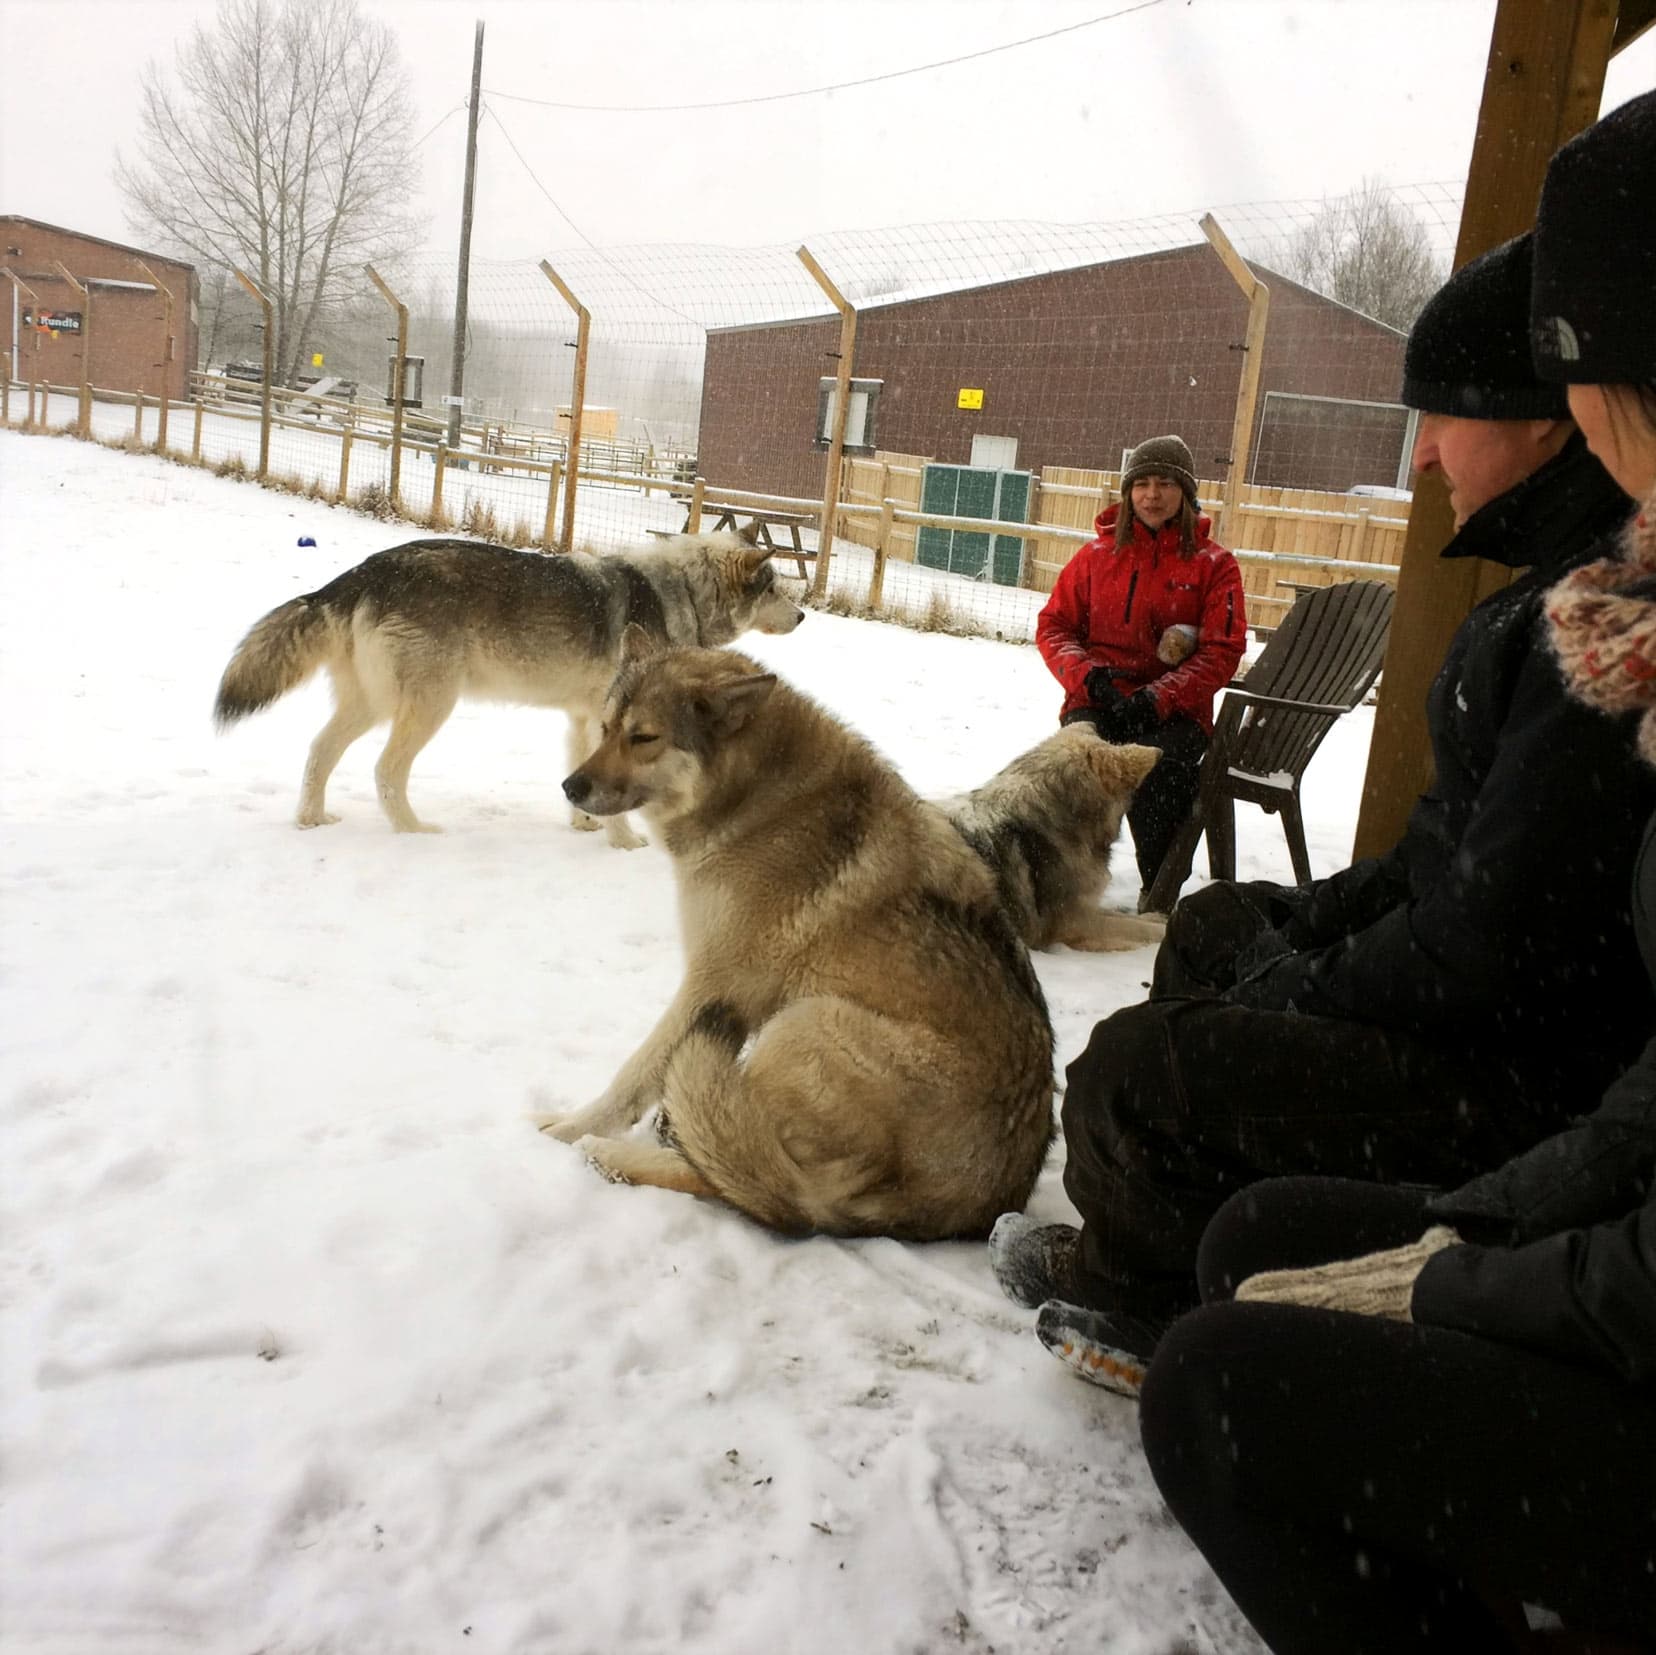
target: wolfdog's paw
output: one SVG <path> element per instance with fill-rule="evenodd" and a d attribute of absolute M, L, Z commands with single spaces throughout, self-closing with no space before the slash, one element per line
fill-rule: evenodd
<path fill-rule="evenodd" d="M 605 826 L 603 819 L 582 811 L 576 810 L 571 813 L 571 825 L 574 830 L 584 832 L 596 832 Z"/>
<path fill-rule="evenodd" d="M 579 1125 L 572 1116 L 534 1111 L 528 1116 L 529 1122 L 541 1133 L 564 1142 L 573 1142 L 581 1133 Z"/>
<path fill-rule="evenodd" d="M 439 825 L 421 821 L 415 821 L 405 824 L 398 824 L 394 825 L 394 831 L 401 833 L 428 834 L 442 834 L 445 830 Z"/>
<path fill-rule="evenodd" d="M 303 830 L 328 825 L 335 825 L 342 819 L 337 815 L 325 812 L 313 813 L 302 813 L 296 817 L 296 826 Z"/>
<path fill-rule="evenodd" d="M 587 1134 L 577 1139 L 573 1147 L 584 1156 L 590 1166 L 610 1183 L 629 1184 L 630 1180 L 610 1159 L 610 1154 L 617 1146 L 616 1141 L 592 1134 Z"/>
<path fill-rule="evenodd" d="M 616 848 L 631 850 L 644 847 L 650 842 L 646 837 L 637 833 L 621 818 L 613 818 L 610 823 L 608 833 L 609 843 Z"/>

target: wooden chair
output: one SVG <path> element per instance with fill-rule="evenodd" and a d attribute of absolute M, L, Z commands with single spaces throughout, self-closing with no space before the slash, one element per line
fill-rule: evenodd
<path fill-rule="evenodd" d="M 1242 681 L 1227 687 L 1210 746 L 1203 760 L 1196 805 L 1167 852 L 1141 907 L 1166 914 L 1189 876 L 1197 840 L 1206 832 L 1210 873 L 1215 880 L 1235 878 L 1234 802 L 1241 799 L 1281 816 L 1296 879 L 1301 884 L 1311 880 L 1299 795 L 1303 772 L 1335 721 L 1362 701 L 1381 670 L 1394 602 L 1394 588 L 1381 581 L 1352 581 L 1305 592 L 1296 601 Z"/>

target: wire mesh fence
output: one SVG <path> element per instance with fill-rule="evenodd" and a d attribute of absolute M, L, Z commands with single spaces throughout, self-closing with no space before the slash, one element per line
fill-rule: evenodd
<path fill-rule="evenodd" d="M 261 473 L 290 487 L 431 525 L 520 545 L 612 550 L 688 529 L 755 518 L 785 552 L 781 572 L 813 580 L 822 600 L 924 624 L 1024 638 L 1065 559 L 1090 536 L 1128 448 L 1171 431 L 1188 442 L 1218 537 L 1244 557 L 1252 621 L 1267 627 L 1300 586 L 1395 563 L 1401 544 L 1410 423 L 1396 400 L 1405 332 L 1348 300 L 1375 261 L 1348 225 L 1347 270 L 1329 264 L 1329 202 L 1235 205 L 1209 214 L 1079 226 L 1009 221 L 835 233 L 792 247 L 664 246 L 564 251 L 541 263 L 474 261 L 470 274 L 463 403 L 450 440 L 454 266 L 444 255 L 418 255 L 371 284 L 302 387 L 264 386 L 260 369 L 226 359 L 195 378 L 193 404 L 171 407 L 166 446 L 222 469 Z M 1461 188 L 1445 183 L 1390 192 L 1390 224 L 1446 272 Z M 160 410 L 141 397 L 125 411 L 135 441 L 156 442 Z M 6 396 L 12 424 L 26 392 L 15 376 Z M 1321 293 L 1294 278 L 1316 256 Z"/>

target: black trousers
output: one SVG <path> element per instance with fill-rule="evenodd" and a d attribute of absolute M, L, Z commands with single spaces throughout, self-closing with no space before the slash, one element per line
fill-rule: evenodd
<path fill-rule="evenodd" d="M 1201 1245 L 1201 1277 L 1210 1304 L 1178 1322 L 1159 1346 L 1141 1395 L 1141 1433 L 1162 1496 L 1275 1655 L 1513 1651 L 1520 1603 L 1545 1605 L 1573 1627 L 1646 1640 L 1656 1637 L 1656 1397 L 1609 1374 L 1454 1331 L 1297 1307 L 1226 1302 L 1234 1284 L 1259 1270 L 1321 1262 L 1415 1240 L 1427 1226 L 1420 1193 L 1331 1180 L 1300 1179 L 1263 1182 L 1221 1209 Z"/>
<path fill-rule="evenodd" d="M 1210 741 L 1199 725 L 1184 715 L 1173 715 L 1149 735 L 1137 739 L 1135 744 L 1156 747 L 1163 755 L 1137 791 L 1126 818 L 1133 837 L 1141 886 L 1148 890 L 1177 831 L 1189 815 L 1197 796 L 1200 767 Z M 1098 722 L 1094 710 L 1082 707 L 1065 716 L 1061 723 Z"/>
<path fill-rule="evenodd" d="M 1166 1322 L 1197 1304 L 1196 1256 L 1206 1225 L 1229 1196 L 1265 1177 L 1304 1174 L 1451 1187 L 1510 1158 L 1562 1124 L 1554 1091 L 1512 1070 L 1498 1055 L 1463 1043 L 1453 1047 L 1375 1025 L 1228 1005 L 1211 997 L 1237 952 L 1265 928 L 1265 898 L 1249 887 L 1215 886 L 1178 905 L 1158 957 L 1151 1001 L 1121 1010 L 1095 1026 L 1085 1052 L 1069 1065 L 1061 1116 L 1067 1151 L 1064 1186 L 1082 1218 L 1075 1296 L 1096 1308 Z"/>

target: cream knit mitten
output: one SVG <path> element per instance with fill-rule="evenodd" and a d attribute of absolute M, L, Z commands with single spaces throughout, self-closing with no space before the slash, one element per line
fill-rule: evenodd
<path fill-rule="evenodd" d="M 1440 1249 L 1460 1244 L 1460 1237 L 1448 1226 L 1434 1226 L 1417 1241 L 1404 1246 L 1310 1268 L 1264 1272 L 1248 1278 L 1237 1287 L 1234 1297 L 1240 1301 L 1292 1304 L 1410 1321 L 1412 1293 L 1415 1280 L 1429 1258 Z"/>

